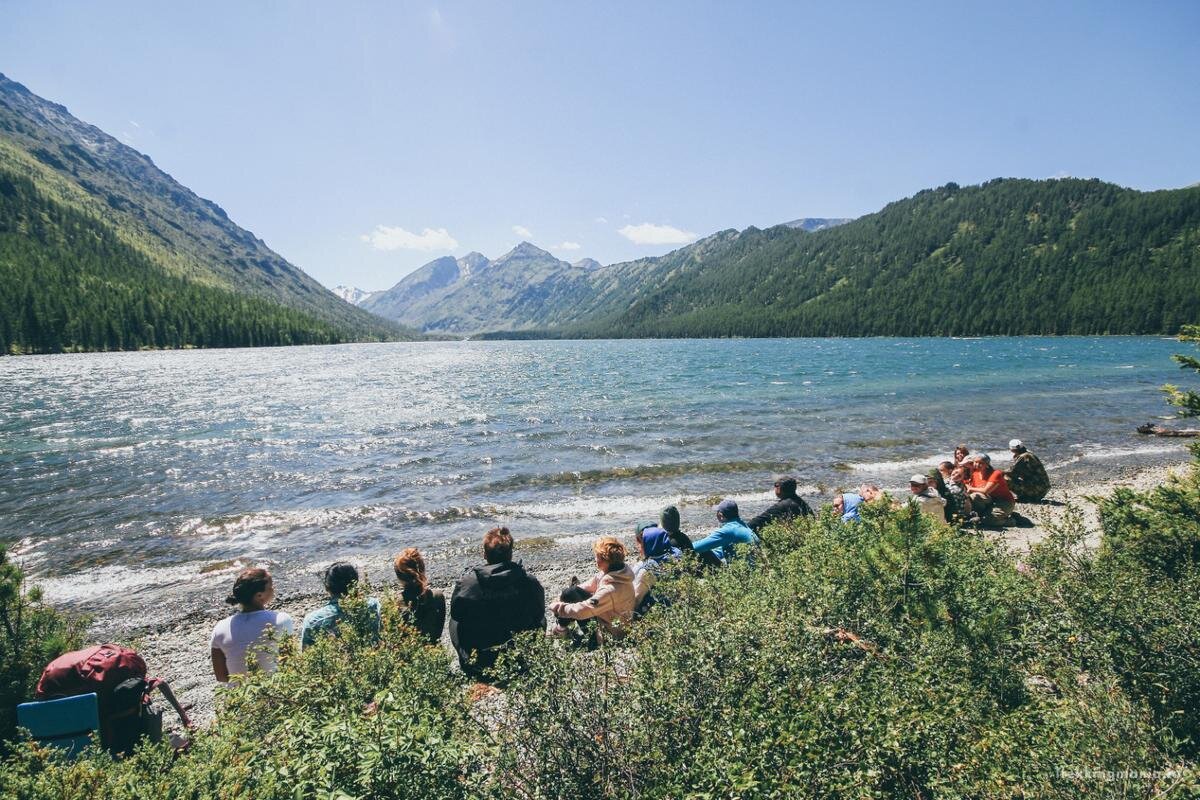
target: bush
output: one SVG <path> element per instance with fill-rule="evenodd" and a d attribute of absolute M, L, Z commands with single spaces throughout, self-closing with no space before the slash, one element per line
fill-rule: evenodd
<path fill-rule="evenodd" d="M 768 532 L 770 568 L 755 571 L 743 564 L 703 578 L 680 575 L 671 590 L 671 604 L 640 623 L 627 647 L 580 656 L 543 641 L 529 643 L 493 731 L 504 782 L 491 787 L 497 795 L 528 797 L 724 797 L 728 796 L 1015 797 L 1071 793 L 1077 772 L 1167 769 L 1174 763 L 1155 737 L 1148 713 L 1125 695 L 1113 670 L 1089 663 L 1086 681 L 1081 653 L 1068 647 L 1069 632 L 1056 630 L 1054 609 L 1043 610 L 1035 580 L 1022 576 L 1004 550 L 977 537 L 932 524 L 918 513 L 873 508 L 860 525 L 841 525 L 833 515 Z M 1117 797 L 1150 785 L 1136 781 L 1097 785 L 1091 780 L 1088 790 Z"/>
<path fill-rule="evenodd" d="M 440 649 L 423 646 L 386 597 L 382 640 L 375 645 L 355 599 L 347 602 L 353 622 L 301 654 L 285 646 L 277 674 L 256 676 L 225 694 L 217 722 L 177 761 L 162 747 L 146 747 L 120 763 L 98 754 L 69 766 L 25 747 L 4 764 L 0 795 L 22 798 L 382 797 L 655 798 L 698 797 L 1102 797 L 1179 796 L 1200 790 L 1195 761 L 1198 589 L 1194 562 L 1185 555 L 1200 486 L 1196 474 L 1147 495 L 1117 494 L 1103 506 L 1104 544 L 1098 553 L 1087 552 L 1077 523 L 1056 531 L 1020 566 L 1004 548 L 979 536 L 934 523 L 914 510 L 869 506 L 861 523 L 844 525 L 832 514 L 770 529 L 756 569 L 745 563 L 698 575 L 685 568 L 659 584 L 664 599 L 620 644 L 585 653 L 540 635 L 524 636 L 501 663 L 508 689 L 476 699 Z"/>
<path fill-rule="evenodd" d="M 42 670 L 47 663 L 67 651 L 81 647 L 85 620 L 64 615 L 42 602 L 41 589 L 26 586 L 22 569 L 9 559 L 5 547 L 0 544 L 0 754 L 16 734 L 16 705 L 31 699 Z"/>

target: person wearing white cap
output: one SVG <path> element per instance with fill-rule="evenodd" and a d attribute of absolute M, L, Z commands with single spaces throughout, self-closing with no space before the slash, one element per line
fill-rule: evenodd
<path fill-rule="evenodd" d="M 1013 438 L 1008 444 L 1013 456 L 1013 462 L 1005 474 L 1009 487 L 1020 502 L 1038 502 L 1045 497 L 1050 487 L 1050 483 L 1046 470 L 1039 458 L 1028 450 L 1020 439 Z"/>
<path fill-rule="evenodd" d="M 909 501 L 917 506 L 921 512 L 943 523 L 946 521 L 945 511 L 946 501 L 936 490 L 929 485 L 929 480 L 925 475 L 915 474 L 910 478 L 909 486 L 911 494 Z"/>

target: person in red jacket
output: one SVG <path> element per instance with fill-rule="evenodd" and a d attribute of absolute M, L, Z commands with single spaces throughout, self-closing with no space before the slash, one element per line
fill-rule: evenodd
<path fill-rule="evenodd" d="M 982 517 L 986 518 L 990 516 L 994 521 L 1002 523 L 1008 520 L 1015 508 L 1016 499 L 1009 488 L 1003 472 L 992 467 L 990 457 L 986 454 L 979 454 L 974 457 L 974 466 L 967 485 L 972 507 Z"/>

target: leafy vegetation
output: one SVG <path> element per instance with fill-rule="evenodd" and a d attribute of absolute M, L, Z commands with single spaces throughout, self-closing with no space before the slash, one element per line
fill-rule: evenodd
<path fill-rule="evenodd" d="M 931 522 L 914 510 L 867 506 L 862 524 L 842 525 L 829 510 L 815 520 L 770 528 L 759 569 L 742 564 L 702 576 L 680 573 L 664 584 L 669 603 L 658 605 L 623 644 L 586 654 L 533 634 L 512 655 L 507 689 L 482 696 L 449 670 L 444 650 L 424 647 L 386 602 L 383 642 L 372 647 L 364 623 L 301 653 L 285 650 L 278 674 L 256 676 L 225 695 L 218 721 L 176 761 L 162 748 L 149 747 L 116 764 L 100 754 L 68 766 L 30 747 L 17 747 L 0 772 L 0 794 L 19 798 L 440 797 L 1173 797 L 1200 791 L 1196 757 L 1198 709 L 1200 470 L 1147 494 L 1119 492 L 1102 505 L 1103 545 L 1089 552 L 1077 521 L 1055 532 L 1020 564 L 999 544 Z"/>
<path fill-rule="evenodd" d="M 88 350 L 125 350 L 145 348 L 224 347 L 330 343 L 361 338 L 343 327 L 275 302 L 169 274 L 95 218 L 54 201 L 39 193 L 32 180 L 0 170 L 0 353 L 47 353 Z"/>
<path fill-rule="evenodd" d="M 1175 386 L 1170 385 L 1164 388 L 1167 393 L 1169 403 L 1179 408 L 1178 415 L 1182 417 L 1200 417 L 1200 394 L 1193 390 L 1182 390 Z M 1200 359 L 1184 354 L 1178 354 L 1173 357 L 1180 365 L 1182 369 L 1195 371 L 1200 374 Z M 1189 325 L 1183 327 L 1179 337 L 1181 341 L 1200 343 L 1200 325 Z"/>
<path fill-rule="evenodd" d="M 26 587 L 21 569 L 9 560 L 5 547 L 0 543 L 0 753 L 5 742 L 12 741 L 16 733 L 16 705 L 31 699 L 42 670 L 47 663 L 65 652 L 82 646 L 83 620 L 59 614 L 50 606 L 42 602 L 41 592 L 35 587 Z"/>

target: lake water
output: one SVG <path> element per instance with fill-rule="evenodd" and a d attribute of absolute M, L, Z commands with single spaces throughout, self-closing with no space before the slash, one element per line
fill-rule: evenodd
<path fill-rule="evenodd" d="M 275 349 L 103 354 L 0 358 L 0 535 L 56 602 L 110 613 L 150 607 L 186 612 L 190 598 L 219 590 L 241 564 L 266 563 L 283 576 L 306 576 L 335 556 L 377 560 L 409 544 L 422 547 L 435 564 L 462 563 L 492 524 L 507 524 L 519 540 L 540 537 L 543 551 L 611 532 L 625 533 L 669 503 L 679 504 L 691 533 L 711 524 L 710 497 L 731 494 L 751 513 L 766 505 L 773 473 L 793 471 L 810 500 L 869 479 L 903 489 L 907 475 L 948 455 L 957 441 L 1005 457 L 1008 438 L 1022 437 L 1057 474 L 1183 459 L 1183 445 L 1134 434 L 1135 425 L 1170 414 L 1157 387 L 1180 376 L 1169 357 L 1183 346 L 1159 338 L 1019 338 L 1011 339 L 746 340 L 406 343 Z"/>

